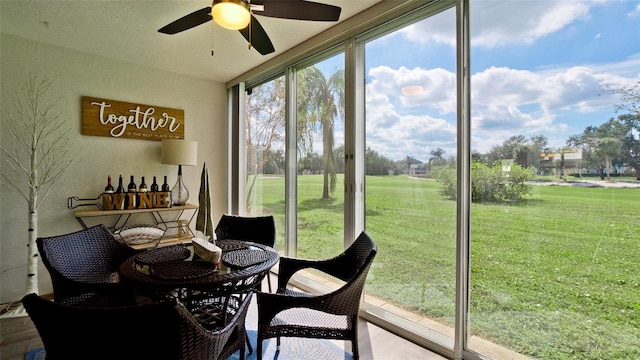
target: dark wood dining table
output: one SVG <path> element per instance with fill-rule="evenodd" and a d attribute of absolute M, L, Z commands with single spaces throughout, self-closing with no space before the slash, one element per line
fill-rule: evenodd
<path fill-rule="evenodd" d="M 279 259 L 278 253 L 271 247 L 251 242 L 224 239 L 215 243 L 223 250 L 220 264 L 213 264 L 199 259 L 195 256 L 191 245 L 176 245 L 146 250 L 125 260 L 119 267 L 120 280 L 128 284 L 137 293 L 156 298 L 172 297 L 183 303 L 188 310 L 196 312 L 204 308 L 209 304 L 223 301 L 226 306 L 232 294 L 241 294 L 254 290 L 259 290 L 263 279 Z"/>

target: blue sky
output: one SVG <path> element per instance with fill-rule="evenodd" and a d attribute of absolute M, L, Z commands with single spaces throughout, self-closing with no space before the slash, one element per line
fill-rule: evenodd
<path fill-rule="evenodd" d="M 604 88 L 617 89 L 640 82 L 640 1 L 546 1 L 490 1 L 480 0 L 471 2 L 472 55 L 472 145 L 475 150 L 486 152 L 513 135 L 546 135 L 551 147 L 562 147 L 569 136 L 580 133 L 589 125 L 597 126 L 616 116 L 614 105 L 620 103 L 616 96 L 603 92 Z M 388 158 L 398 160 L 410 155 L 424 161 L 428 160 L 430 151 L 439 147 L 445 149 L 445 156 L 456 155 L 455 58 L 455 11 L 451 9 L 371 42 L 366 45 L 367 85 L 367 145 Z M 422 86 L 421 93 L 410 96 L 403 95 L 401 89 L 407 85 Z"/>

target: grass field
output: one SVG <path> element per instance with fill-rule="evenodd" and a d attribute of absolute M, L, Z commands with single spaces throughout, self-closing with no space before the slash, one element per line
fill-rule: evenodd
<path fill-rule="evenodd" d="M 640 359 L 640 199 L 640 189 L 534 186 L 526 201 L 519 205 L 473 204 L 471 219 L 471 333 L 532 357 L 542 359 Z M 394 177 L 367 177 L 366 230 L 378 244 L 379 253 L 368 278 L 367 292 L 404 308 L 452 326 L 454 311 L 456 203 L 440 197 L 436 181 Z M 322 176 L 300 176 L 298 191 L 298 257 L 325 258 L 342 250 L 343 199 L 340 190 L 332 200 L 321 200 Z M 266 212 L 273 213 L 281 225 L 284 211 L 284 180 L 280 178 L 261 179 L 259 190 Z M 283 238 L 281 226 L 278 236 L 281 250 Z"/>

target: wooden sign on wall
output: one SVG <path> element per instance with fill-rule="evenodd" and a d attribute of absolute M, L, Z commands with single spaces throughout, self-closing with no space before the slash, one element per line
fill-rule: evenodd
<path fill-rule="evenodd" d="M 103 136 L 117 138 L 128 138 L 150 140 L 177 139 L 184 139 L 184 110 L 110 100 L 83 96 L 82 101 L 82 135 Z"/>

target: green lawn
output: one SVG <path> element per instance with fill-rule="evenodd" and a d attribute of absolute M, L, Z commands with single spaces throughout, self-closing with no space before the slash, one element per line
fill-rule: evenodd
<path fill-rule="evenodd" d="M 640 212 L 640 189 L 590 188 L 550 186 L 535 186 L 525 202 L 517 205 L 473 204 L 471 228 L 471 330 L 474 334 L 535 358 L 546 359 L 640 359 Z M 368 278 L 367 290 L 370 294 L 391 301 L 399 306 L 447 324 L 453 325 L 454 308 L 456 203 L 440 197 L 438 183 L 431 180 L 416 180 L 401 176 L 367 178 L 366 230 L 378 244 L 379 254 Z M 298 194 L 298 256 L 312 258 L 328 257 L 341 251 L 343 198 L 340 190 L 332 200 L 320 200 L 322 176 L 300 176 Z M 259 186 L 267 213 L 272 211 L 281 225 L 283 218 L 284 178 L 263 178 Z M 280 224 L 278 246 L 282 249 L 282 228 Z"/>

